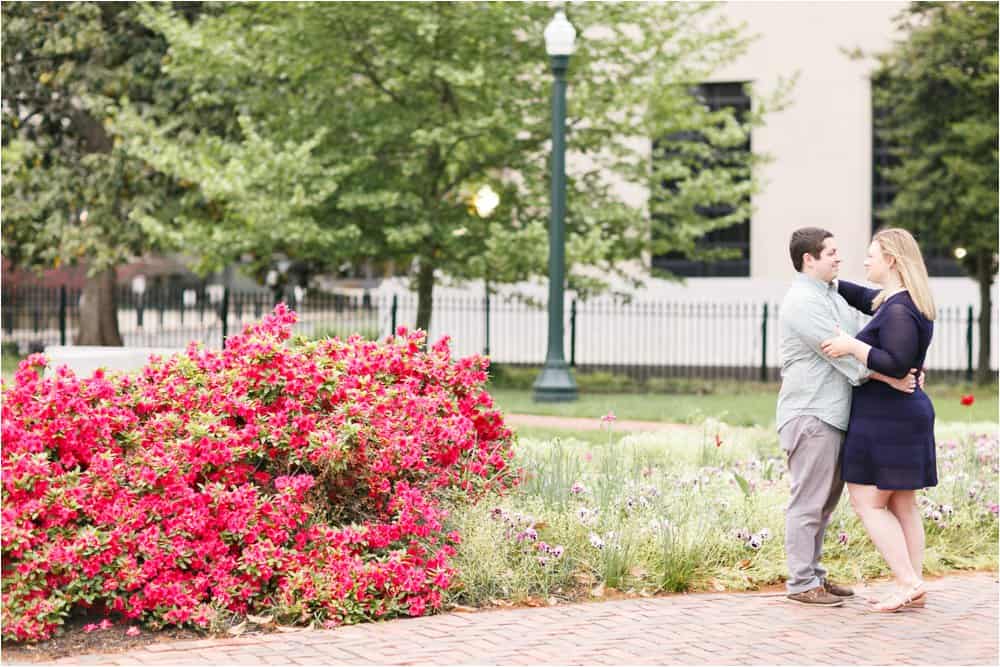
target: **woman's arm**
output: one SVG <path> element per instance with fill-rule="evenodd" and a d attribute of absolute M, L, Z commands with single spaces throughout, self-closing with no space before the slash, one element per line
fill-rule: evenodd
<path fill-rule="evenodd" d="M 833 338 L 823 341 L 821 347 L 824 353 L 833 358 L 850 354 L 863 363 L 870 369 L 894 378 L 903 378 L 916 363 L 919 350 L 918 332 L 917 325 L 908 309 L 902 304 L 896 303 L 889 305 L 879 328 L 880 348 L 871 346 L 838 330 Z"/>
<path fill-rule="evenodd" d="M 837 281 L 838 292 L 852 307 L 868 315 L 872 315 L 873 311 L 871 306 L 874 299 L 878 294 L 879 290 L 869 289 L 857 284 L 842 280 Z"/>

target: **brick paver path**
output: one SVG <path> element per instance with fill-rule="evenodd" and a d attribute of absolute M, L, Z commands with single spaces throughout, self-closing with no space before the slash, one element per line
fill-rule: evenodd
<path fill-rule="evenodd" d="M 63 659 L 59 664 L 148 665 L 181 664 L 215 665 L 348 664 L 888 664 L 996 665 L 998 661 L 998 589 L 996 573 L 975 573 L 928 581 L 928 607 L 895 614 L 878 614 L 867 611 L 864 596 L 884 593 L 886 584 L 857 590 L 858 595 L 840 608 L 820 609 L 787 603 L 782 594 L 698 594 L 471 613 L 456 613 L 351 626 L 328 631 L 306 631 L 158 644 L 118 655 L 92 655 Z"/>

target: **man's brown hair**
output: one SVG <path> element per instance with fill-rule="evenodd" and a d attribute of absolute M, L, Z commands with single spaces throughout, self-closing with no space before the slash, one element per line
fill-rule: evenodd
<path fill-rule="evenodd" d="M 825 239 L 834 237 L 832 233 L 825 229 L 813 227 L 806 227 L 795 230 L 791 237 L 789 248 L 793 266 L 797 272 L 802 272 L 803 254 L 808 253 L 818 260 L 823 249 L 823 243 Z"/>

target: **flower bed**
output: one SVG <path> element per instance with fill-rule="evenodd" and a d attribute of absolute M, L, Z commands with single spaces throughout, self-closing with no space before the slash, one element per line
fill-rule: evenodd
<path fill-rule="evenodd" d="M 446 339 L 424 351 L 423 334 L 401 331 L 388 342 L 289 339 L 295 315 L 280 304 L 264 321 L 229 339 L 221 353 L 190 346 L 185 354 L 153 361 L 139 374 L 78 378 L 63 367 L 50 379 L 39 379 L 45 358 L 36 354 L 23 361 L 11 387 L 3 391 L 2 512 L 4 637 L 27 641 L 45 638 L 76 608 L 90 606 L 156 627 L 168 624 L 208 625 L 222 612 L 272 614 L 284 622 L 347 623 L 402 614 L 417 615 L 438 607 L 455 574 L 450 561 L 460 536 L 444 528 L 444 500 L 458 507 L 491 491 L 501 492 L 517 480 L 510 466 L 511 435 L 484 389 L 486 360 L 476 357 L 452 361 Z"/>
<path fill-rule="evenodd" d="M 789 494 L 787 464 L 772 430 L 760 428 L 738 428 L 707 419 L 702 428 L 616 436 L 601 445 L 573 439 L 519 440 L 513 464 L 525 471 L 523 483 L 508 495 L 455 511 L 450 519 L 464 537 L 455 559 L 460 585 L 451 587 L 449 600 L 466 605 L 489 605 L 500 601 L 544 604 L 612 594 L 611 589 L 637 595 L 696 590 L 749 590 L 782 583 L 787 573 L 784 550 L 785 514 Z M 939 485 L 918 493 L 927 539 L 924 566 L 929 575 L 955 570 L 997 567 L 998 451 L 996 424 L 951 424 L 937 426 Z M 888 575 L 888 570 L 844 494 L 828 530 L 823 561 L 833 579 L 847 582 Z M 606 420 L 605 428 L 614 429 L 613 420 Z"/>

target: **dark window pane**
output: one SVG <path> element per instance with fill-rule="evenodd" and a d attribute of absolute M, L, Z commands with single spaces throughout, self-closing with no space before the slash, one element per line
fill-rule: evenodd
<path fill-rule="evenodd" d="M 666 270 L 683 277 L 748 277 L 750 273 L 750 220 L 748 218 L 733 225 L 706 233 L 696 244 L 703 249 L 732 249 L 739 254 L 732 259 L 711 261 L 693 260 L 678 252 L 673 252 L 652 256 L 652 266 L 656 269 Z M 727 108 L 737 109 L 739 119 L 751 109 L 751 100 L 745 91 L 745 84 L 741 82 L 703 83 L 691 91 L 711 111 Z M 699 214 L 708 218 L 717 218 L 730 214 L 733 207 L 722 204 L 714 204 L 695 208 Z M 703 137 L 695 131 L 682 131 L 667 138 L 672 142 L 689 141 L 703 141 Z M 662 142 L 654 140 L 653 149 L 654 159 L 661 158 L 667 154 Z M 675 186 L 669 182 L 663 182 L 662 196 L 669 197 Z M 750 153 L 751 146 L 749 141 L 734 150 L 744 154 Z M 721 165 L 740 160 L 729 160 L 723 152 L 716 160 Z"/>

